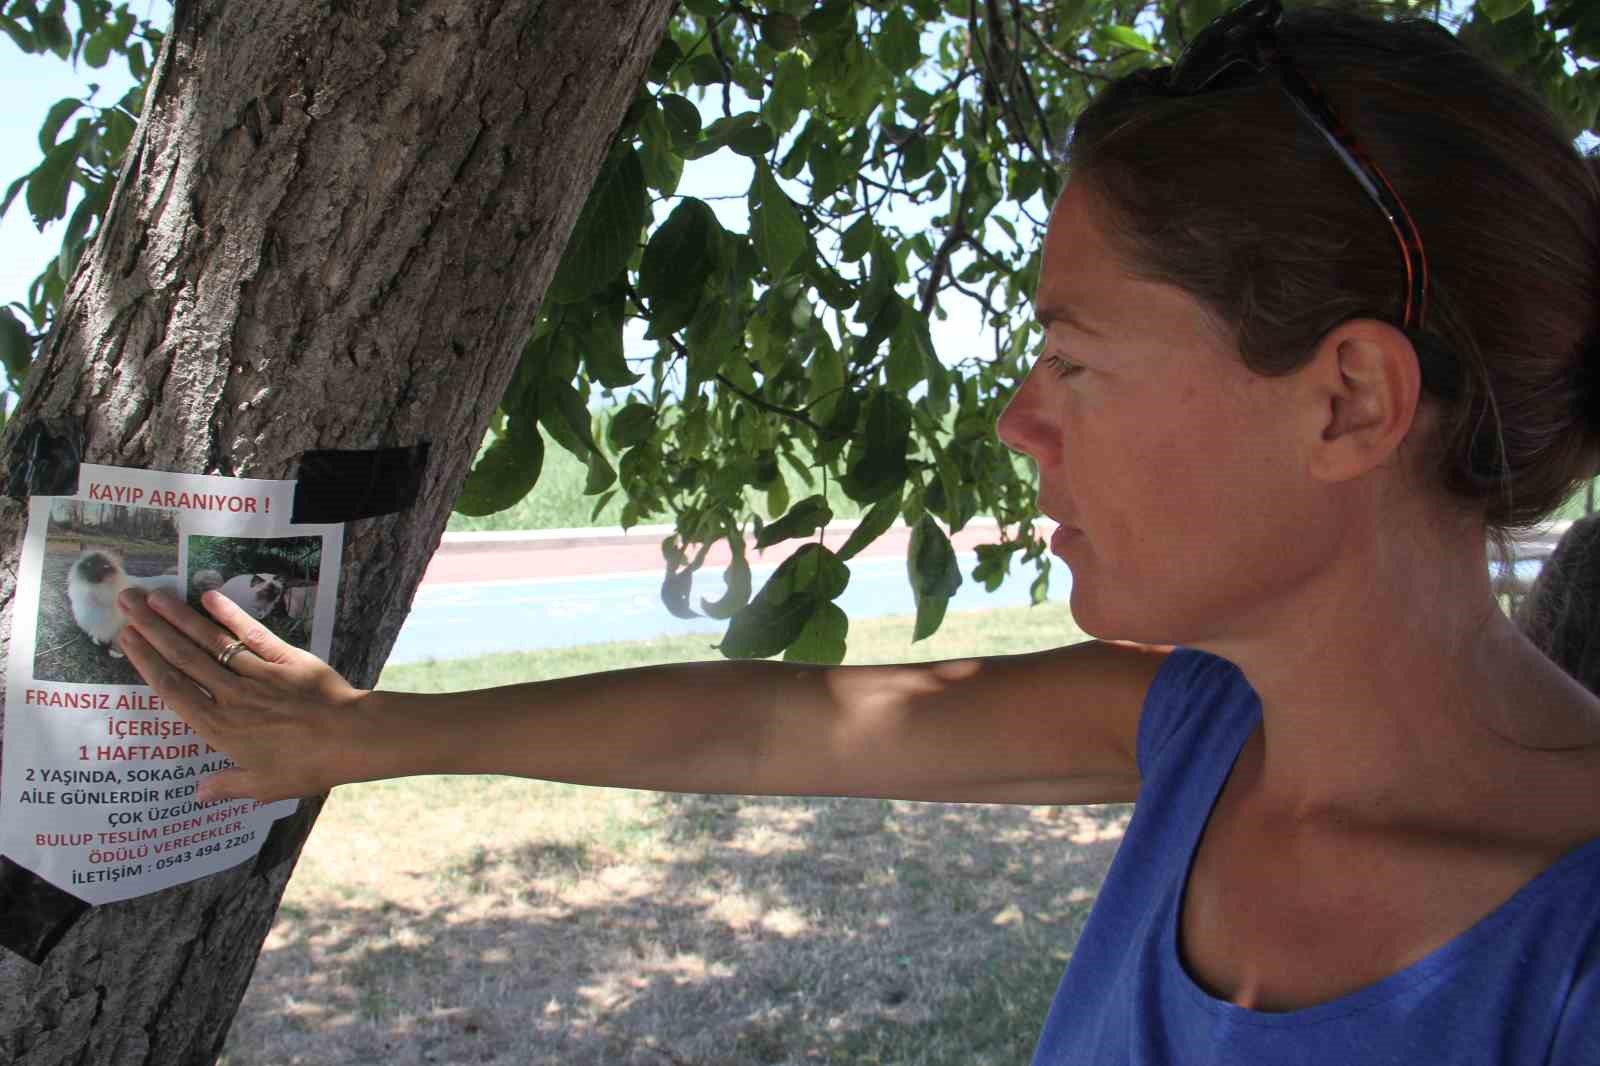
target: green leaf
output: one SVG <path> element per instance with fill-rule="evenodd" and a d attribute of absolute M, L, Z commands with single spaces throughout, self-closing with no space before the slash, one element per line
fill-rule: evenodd
<path fill-rule="evenodd" d="M 903 394 L 908 393 L 927 377 L 927 361 L 916 324 L 921 321 L 923 331 L 927 326 L 915 308 L 896 298 L 903 305 L 890 338 L 890 354 L 885 364 L 886 380 L 890 389 Z"/>
<path fill-rule="evenodd" d="M 817 134 L 813 137 L 808 160 L 813 180 L 811 195 L 812 202 L 817 203 L 824 200 L 851 180 L 852 174 L 846 163 L 840 144 L 825 127 L 819 127 Z"/>
<path fill-rule="evenodd" d="M 908 368 L 902 371 L 913 382 L 927 380 L 927 389 L 923 401 L 929 411 L 941 419 L 950 409 L 950 374 L 940 361 L 934 348 L 928 321 L 917 309 L 907 304 L 897 323 L 891 342 L 892 357 L 898 352 L 901 359 L 906 361 L 917 360 L 919 365 L 914 372 Z"/>
<path fill-rule="evenodd" d="M 1048 596 L 1050 563 L 1049 559 L 1043 559 L 1037 576 L 1030 586 L 1030 601 L 1033 606 L 1037 606 L 1045 602 Z"/>
<path fill-rule="evenodd" d="M 884 497 L 876 503 L 858 523 L 838 553 L 840 559 L 848 560 L 875 541 L 893 525 L 899 514 L 903 493 L 896 492 Z"/>
<path fill-rule="evenodd" d="M 731 560 L 724 572 L 725 592 L 721 599 L 713 601 L 702 598 L 701 609 L 707 617 L 727 621 L 750 602 L 752 579 L 750 567 L 745 555 L 742 538 L 732 533 L 727 539 L 732 550 Z"/>
<path fill-rule="evenodd" d="M 38 141 L 41 152 L 48 153 L 55 147 L 61 129 L 67 120 L 83 106 L 84 101 L 74 98 L 62 98 L 51 106 L 39 130 Z"/>
<path fill-rule="evenodd" d="M 498 436 L 473 467 L 453 508 L 458 513 L 469 516 L 484 516 L 504 510 L 519 502 L 533 489 L 541 473 L 545 451 L 543 438 L 524 418 L 511 422 L 506 432 Z"/>
<path fill-rule="evenodd" d="M 907 307 L 903 300 L 891 293 L 887 300 L 880 303 L 878 311 L 872 318 L 864 335 L 858 339 L 852 358 L 852 365 L 861 366 L 872 361 L 884 341 L 894 334 Z"/>
<path fill-rule="evenodd" d="M 75 209 L 63 236 L 57 260 L 59 272 L 63 278 L 72 278 L 86 245 L 86 236 L 89 227 L 99 215 L 98 206 L 90 197 L 84 197 Z"/>
<path fill-rule="evenodd" d="M 702 126 L 700 111 L 693 102 L 680 94 L 667 93 L 660 96 L 659 103 L 668 128 L 675 144 L 684 146 L 694 143 L 699 137 Z"/>
<path fill-rule="evenodd" d="M 4 366 L 14 383 L 21 383 L 31 362 L 32 344 L 28 331 L 16 317 L 9 307 L 0 307 L 0 365 Z"/>
<path fill-rule="evenodd" d="M 722 84 L 728 78 L 728 72 L 721 62 L 711 52 L 702 52 L 693 56 L 687 63 L 687 71 L 693 84 L 704 87 Z"/>
<path fill-rule="evenodd" d="M 1154 45 L 1143 35 L 1129 26 L 1112 24 L 1100 27 L 1096 32 L 1098 37 L 1112 48 L 1121 47 L 1149 53 L 1155 50 Z"/>
<path fill-rule="evenodd" d="M 761 41 L 775 52 L 786 52 L 798 45 L 802 32 L 801 21 L 792 14 L 778 13 L 771 13 L 761 20 Z"/>
<path fill-rule="evenodd" d="M 781 514 L 787 511 L 790 505 L 790 493 L 785 479 L 780 476 L 775 478 L 768 484 L 766 492 L 766 506 L 768 514 Z"/>
<path fill-rule="evenodd" d="M 844 233 L 841 242 L 841 259 L 846 262 L 856 262 L 863 258 L 872 247 L 878 233 L 870 215 L 864 212 Z"/>
<path fill-rule="evenodd" d="M 859 502 L 873 502 L 901 488 L 907 480 L 909 469 L 907 456 L 912 418 L 910 403 L 905 398 L 884 388 L 873 392 L 867 408 L 864 444 L 855 452 L 840 483 L 847 495 Z"/>
<path fill-rule="evenodd" d="M 758 121 L 753 124 L 741 129 L 729 138 L 729 146 L 738 154 L 752 159 L 765 156 L 775 146 L 777 138 L 771 127 L 765 121 Z"/>
<path fill-rule="evenodd" d="M 971 574 L 972 579 L 984 585 L 985 589 L 992 593 L 1001 587 L 1009 570 L 1010 558 L 1022 546 L 1017 543 L 979 545 L 976 549 L 978 562 Z"/>
<path fill-rule="evenodd" d="M 596 447 L 588 455 L 585 486 L 583 491 L 585 495 L 594 495 L 604 492 L 617 482 L 617 474 L 601 451 Z"/>
<path fill-rule="evenodd" d="M 763 112 L 774 133 L 780 136 L 788 132 L 806 108 L 809 96 L 808 61 L 803 52 L 791 52 L 779 58 L 772 92 L 764 103 Z"/>
<path fill-rule="evenodd" d="M 807 246 L 808 233 L 794 204 L 783 191 L 769 167 L 763 162 L 758 162 L 757 172 L 750 191 L 751 235 L 758 255 L 768 269 L 771 279 L 775 282 L 785 277 Z"/>
<path fill-rule="evenodd" d="M 648 79 L 653 82 L 665 81 L 684 54 L 681 48 L 669 33 L 663 36 L 660 43 L 652 57 L 648 70 Z"/>
<path fill-rule="evenodd" d="M 896 74 L 903 74 L 918 66 L 923 60 L 918 27 L 897 5 L 884 20 L 877 42 L 878 55 L 889 69 Z"/>
<path fill-rule="evenodd" d="M 908 574 L 917 607 L 917 618 L 912 642 L 923 640 L 937 630 L 942 621 L 949 600 L 961 586 L 962 579 L 956 555 L 946 534 L 931 517 L 925 515 L 913 528 L 908 549 Z"/>
<path fill-rule="evenodd" d="M 658 415 L 655 409 L 649 405 L 641 403 L 630 403 L 622 408 L 612 419 L 607 434 L 607 440 L 614 451 L 619 452 L 644 442 L 654 434 L 658 424 Z"/>
<path fill-rule="evenodd" d="M 43 49 L 33 35 L 12 17 L 0 13 L 0 27 L 11 39 L 21 52 L 25 54 L 36 54 Z"/>
<path fill-rule="evenodd" d="M 833 553 L 821 545 L 807 543 L 781 564 L 749 605 L 735 615 L 720 645 L 723 654 L 730 658 L 765 658 L 781 652 L 798 638 L 820 604 L 836 599 L 848 585 L 849 571 Z"/>
<path fill-rule="evenodd" d="M 833 519 L 833 513 L 824 496 L 814 495 L 797 503 L 781 518 L 764 527 L 755 542 L 756 549 L 764 549 L 784 540 L 808 536 L 827 525 Z"/>
<path fill-rule="evenodd" d="M 1530 5 L 1531 0 L 1477 0 L 1476 8 L 1492 21 L 1499 22 L 1518 14 L 1522 9 Z"/>
<path fill-rule="evenodd" d="M 710 207 L 698 199 L 687 196 L 650 237 L 641 261 L 638 285 L 639 295 L 650 304 L 653 336 L 661 336 L 687 324 L 700 300 L 706 281 L 716 264 L 712 243 L 720 234 L 720 225 Z"/>
<path fill-rule="evenodd" d="M 41 229 L 46 223 L 61 218 L 65 211 L 69 181 L 78 157 L 79 143 L 74 138 L 60 144 L 46 154 L 45 158 L 28 178 L 25 200 L 35 223 Z"/>
<path fill-rule="evenodd" d="M 811 594 L 823 600 L 834 600 L 847 588 L 850 578 L 849 570 L 833 551 L 820 544 L 809 543 L 799 548 L 779 569 L 778 573 L 790 570 L 794 588 Z"/>
<path fill-rule="evenodd" d="M 842 662 L 847 650 L 848 617 L 838 605 L 831 602 L 817 603 L 816 608 L 784 655 L 784 661 L 821 665 L 836 665 Z"/>
<path fill-rule="evenodd" d="M 104 67 L 109 59 L 111 48 L 111 41 L 105 34 L 98 33 L 88 38 L 85 42 L 82 54 L 85 62 L 92 68 L 98 69 Z"/>
<path fill-rule="evenodd" d="M 772 129 L 756 112 L 745 112 L 717 119 L 705 129 L 703 137 L 694 143 L 684 146 L 684 157 L 691 159 L 702 158 L 724 147 L 732 147 L 736 153 L 752 157 L 761 155 L 771 150 L 777 139 Z"/>
<path fill-rule="evenodd" d="M 52 12 L 48 12 L 35 20 L 36 33 L 37 39 L 41 41 L 62 60 L 68 59 L 71 53 L 72 41 L 72 34 L 65 20 L 59 13 Z M 55 11 L 59 11 L 58 4 Z"/>
<path fill-rule="evenodd" d="M 802 31 L 811 35 L 823 35 L 848 27 L 851 23 L 853 13 L 851 0 L 827 0 L 801 20 Z"/>
<path fill-rule="evenodd" d="M 641 376 L 630 369 L 626 361 L 623 336 L 623 310 L 620 304 L 614 307 L 600 307 L 578 333 L 577 342 L 581 348 L 585 368 L 591 379 L 610 389 L 624 388 L 639 381 Z"/>
<path fill-rule="evenodd" d="M 809 596 L 795 596 L 779 601 L 767 597 L 767 592 L 778 579 L 776 573 L 751 602 L 735 614 L 719 646 L 723 656 L 734 659 L 766 658 L 781 652 L 798 638 L 815 609 L 816 600 Z"/>
<path fill-rule="evenodd" d="M 640 234 L 650 215 L 642 163 L 639 154 L 630 146 L 624 146 L 616 152 L 601 173 L 574 228 L 546 297 L 561 304 L 585 299 L 619 277 L 638 245 Z"/>
<path fill-rule="evenodd" d="M 546 381 L 539 391 L 539 421 L 554 440 L 576 457 L 586 462 L 599 450 L 592 433 L 590 416 L 583 398 L 569 381 L 562 379 Z"/>
<path fill-rule="evenodd" d="M 880 235 L 873 243 L 870 260 L 870 269 L 867 282 L 861 291 L 859 303 L 853 320 L 860 323 L 871 322 L 880 314 L 886 301 L 890 300 L 900 279 L 900 270 L 898 260 L 887 240 Z"/>
<path fill-rule="evenodd" d="M 857 297 L 855 289 L 826 263 L 819 258 L 809 258 L 802 263 L 806 276 L 816 288 L 818 294 L 828 305 L 836 310 L 846 310 L 855 304 Z"/>
<path fill-rule="evenodd" d="M 4 197 L 0 202 L 0 215 L 4 215 L 17 195 L 23 188 L 27 182 L 30 175 L 23 175 L 12 182 L 8 188 Z"/>
<path fill-rule="evenodd" d="M 732 311 L 725 300 L 715 299 L 702 302 L 689 326 L 686 337 L 687 351 L 687 372 L 686 395 L 696 395 L 702 385 L 713 380 L 732 362 L 740 344 Z"/>

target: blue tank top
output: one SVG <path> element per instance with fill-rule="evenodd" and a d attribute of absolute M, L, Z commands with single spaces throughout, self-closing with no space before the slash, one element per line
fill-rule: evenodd
<path fill-rule="evenodd" d="M 1600 1066 L 1600 838 L 1570 852 L 1461 935 L 1406 969 L 1333 1001 L 1286 1012 L 1257 1012 L 1214 998 L 1193 982 L 1179 958 L 1177 918 L 1190 861 L 1217 796 L 1240 750 L 1260 720 L 1260 701 L 1238 668 L 1222 658 L 1181 648 L 1164 661 L 1146 698 L 1139 727 L 1138 760 L 1144 782 L 1131 822 L 1053 1001 L 1033 1062 L 1035 1066 L 1362 1066 L 1469 1066 Z"/>

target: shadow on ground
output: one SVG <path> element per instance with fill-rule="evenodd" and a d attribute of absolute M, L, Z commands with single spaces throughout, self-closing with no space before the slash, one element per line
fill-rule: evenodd
<path fill-rule="evenodd" d="M 1129 814 L 1128 808 L 1033 808 L 876 801 L 664 795 L 653 799 L 647 824 L 618 827 L 602 841 L 473 848 L 447 870 L 418 869 L 405 875 L 449 890 L 431 896 L 395 891 L 379 899 L 334 889 L 308 904 L 287 899 L 227 1045 L 226 1066 L 332 1063 L 541 1063 L 669 1066 L 796 1063 L 1026 1063 L 1052 992 Z"/>

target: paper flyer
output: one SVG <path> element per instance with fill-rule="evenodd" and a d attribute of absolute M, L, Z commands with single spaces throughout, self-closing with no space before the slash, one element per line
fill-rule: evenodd
<path fill-rule="evenodd" d="M 76 497 L 32 497 L 19 569 L 6 678 L 3 761 L 0 765 L 0 854 L 91 905 L 136 897 L 233 867 L 256 856 L 274 819 L 293 813 L 297 802 L 223 801 L 202 805 L 192 800 L 199 778 L 232 765 L 164 705 L 112 643 L 123 621 L 115 597 L 124 587 L 161 588 L 196 603 L 205 590 L 216 588 L 289 643 L 327 659 L 331 646 L 343 526 L 290 524 L 295 483 L 168 473 L 84 464 Z"/>

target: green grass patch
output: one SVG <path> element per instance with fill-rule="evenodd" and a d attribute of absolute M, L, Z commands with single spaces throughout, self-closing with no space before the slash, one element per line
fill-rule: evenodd
<path fill-rule="evenodd" d="M 1076 627 L 1066 604 L 1053 602 L 1036 606 L 950 613 L 937 633 L 925 641 L 912 643 L 913 615 L 851 620 L 846 662 L 858 664 L 925 661 L 970 656 L 1021 653 L 1083 640 L 1086 636 Z M 468 690 L 663 663 L 721 659 L 713 635 L 695 635 L 491 655 L 470 659 L 401 664 L 385 668 L 378 687 L 398 691 L 439 692 Z"/>

